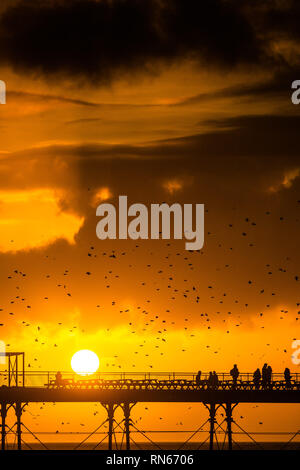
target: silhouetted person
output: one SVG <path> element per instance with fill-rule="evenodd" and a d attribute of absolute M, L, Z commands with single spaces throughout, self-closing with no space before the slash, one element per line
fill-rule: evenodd
<path fill-rule="evenodd" d="M 209 377 L 207 381 L 208 386 L 211 387 L 213 386 L 213 375 L 211 371 L 209 374 Z"/>
<path fill-rule="evenodd" d="M 201 371 L 198 371 L 197 375 L 196 376 L 196 385 L 199 386 L 201 381 Z"/>
<path fill-rule="evenodd" d="M 261 377 L 261 373 L 259 368 L 257 368 L 253 375 L 253 383 L 254 381 L 255 389 L 257 390 L 259 389 Z"/>
<path fill-rule="evenodd" d="M 267 384 L 269 388 L 271 388 L 272 382 L 272 368 L 273 367 L 269 366 L 267 368 Z"/>
<path fill-rule="evenodd" d="M 63 384 L 62 375 L 60 371 L 59 370 L 56 374 L 55 379 L 55 383 L 57 386 L 61 386 Z"/>
<path fill-rule="evenodd" d="M 214 388 L 218 388 L 219 382 L 218 377 L 215 371 L 213 371 L 212 378 L 213 389 Z"/>
<path fill-rule="evenodd" d="M 265 363 L 262 369 L 262 384 L 263 388 L 266 388 L 268 375 L 267 369 L 268 369 L 267 363 Z"/>
<path fill-rule="evenodd" d="M 290 370 L 289 368 L 285 368 L 284 375 L 284 376 L 286 383 L 286 387 L 289 388 L 291 387 L 291 375 Z"/>
<path fill-rule="evenodd" d="M 237 383 L 237 380 L 239 376 L 239 371 L 236 364 L 233 365 L 235 366 L 231 369 L 230 374 L 233 380 L 233 386 L 235 387 Z"/>

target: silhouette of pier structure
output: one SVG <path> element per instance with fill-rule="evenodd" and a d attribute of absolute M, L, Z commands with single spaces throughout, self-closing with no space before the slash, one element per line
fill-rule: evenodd
<path fill-rule="evenodd" d="M 112 450 L 114 433 L 119 429 L 124 433 L 125 443 L 125 449 L 129 450 L 132 442 L 136 444 L 132 437 L 132 432 L 139 432 L 147 438 L 143 431 L 139 431 L 131 418 L 131 410 L 138 403 L 196 403 L 203 404 L 208 411 L 207 419 L 192 435 L 186 442 L 202 430 L 205 424 L 209 426 L 208 434 L 209 446 L 211 450 L 218 444 L 217 434 L 221 429 L 224 433 L 224 443 L 230 451 L 233 447 L 233 434 L 232 427 L 233 423 L 242 431 L 241 427 L 233 418 L 233 411 L 239 403 L 300 403 L 300 374 L 292 374 L 292 379 L 288 385 L 284 379 L 283 374 L 273 374 L 273 381 L 267 386 L 254 384 L 251 373 L 240 374 L 238 381 L 233 382 L 229 374 L 224 373 L 218 374 L 219 380 L 217 385 L 211 386 L 208 379 L 208 374 L 202 374 L 202 380 L 196 381 L 196 374 L 188 373 L 123 373 L 117 374 L 103 373 L 89 377 L 79 377 L 74 374 L 62 373 L 63 380 L 57 382 L 54 372 L 26 372 L 21 368 L 11 367 L 0 374 L 1 436 L 2 451 L 7 449 L 6 442 L 7 433 L 14 431 L 16 436 L 18 449 L 22 450 L 22 427 L 31 433 L 22 421 L 22 415 L 26 406 L 31 403 L 74 402 L 72 403 L 95 402 L 102 404 L 107 413 L 107 419 L 94 431 L 89 435 L 93 435 L 106 425 L 108 429 L 101 442 L 108 439 L 108 449 Z M 15 412 L 16 422 L 14 426 L 10 428 L 6 422 L 7 413 L 10 408 Z M 124 418 L 119 424 L 115 419 L 116 408 L 121 408 Z M 224 418 L 221 424 L 216 422 L 216 414 L 221 408 L 224 412 Z M 293 437 L 299 434 L 298 430 Z M 88 436 L 81 444 L 87 441 Z"/>

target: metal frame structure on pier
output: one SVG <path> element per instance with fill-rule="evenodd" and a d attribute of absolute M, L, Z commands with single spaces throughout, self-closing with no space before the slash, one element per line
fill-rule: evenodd
<path fill-rule="evenodd" d="M 36 387 L 4 386 L 0 387 L 1 419 L 1 435 L 2 449 L 6 449 L 6 435 L 7 431 L 6 420 L 8 408 L 14 408 L 16 417 L 17 448 L 22 449 L 22 412 L 28 403 L 65 402 L 97 402 L 102 404 L 107 412 L 108 432 L 108 448 L 112 450 L 112 442 L 114 427 L 114 414 L 117 407 L 121 407 L 124 414 L 124 426 L 126 449 L 130 449 L 130 430 L 132 423 L 130 416 L 132 407 L 139 402 L 188 403 L 203 403 L 209 412 L 209 447 L 213 450 L 216 433 L 216 412 L 219 407 L 223 407 L 225 412 L 225 419 L 227 426 L 226 432 L 228 449 L 232 450 L 232 410 L 240 403 L 300 403 L 300 383 L 293 382 L 290 388 L 266 388 L 257 390 L 250 384 L 243 388 L 231 385 L 227 387 L 221 385 L 215 389 L 199 386 L 184 388 L 186 384 L 182 383 L 180 388 L 176 382 L 172 388 L 169 383 L 167 388 L 162 387 L 157 381 L 157 387 L 149 387 L 149 381 L 143 385 L 139 380 L 138 387 L 134 382 L 128 383 L 124 386 L 124 380 L 118 383 L 112 380 L 111 387 L 85 388 L 74 388 L 70 389 L 63 387 Z"/>

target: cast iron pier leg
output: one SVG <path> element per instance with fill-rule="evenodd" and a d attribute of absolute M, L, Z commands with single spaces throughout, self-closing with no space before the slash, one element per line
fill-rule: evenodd
<path fill-rule="evenodd" d="M 6 403 L 1 402 L 1 449 L 4 450 L 6 449 L 6 423 L 7 407 Z"/>
<path fill-rule="evenodd" d="M 22 449 L 21 430 L 21 422 L 22 410 L 22 406 L 20 402 L 17 402 L 16 405 L 15 410 L 17 421 L 17 449 L 20 450 Z"/>
<path fill-rule="evenodd" d="M 231 403 L 226 403 L 226 418 L 227 424 L 228 442 L 228 450 L 232 450 L 232 412 L 232 408 Z"/>
<path fill-rule="evenodd" d="M 130 450 L 130 407 L 129 403 L 124 403 L 124 409 L 125 425 L 126 443 L 126 450 Z"/>
<path fill-rule="evenodd" d="M 111 450 L 112 450 L 113 438 L 113 431 L 114 413 L 114 405 L 113 403 L 109 403 L 107 408 L 109 425 L 108 438 L 108 449 Z"/>
<path fill-rule="evenodd" d="M 210 420 L 209 418 L 210 424 L 210 441 L 209 450 L 213 450 L 214 439 L 215 425 L 215 413 L 216 415 L 215 403 L 211 403 L 210 406 Z"/>

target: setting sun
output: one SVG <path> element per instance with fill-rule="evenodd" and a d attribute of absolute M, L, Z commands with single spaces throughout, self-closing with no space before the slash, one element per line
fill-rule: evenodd
<path fill-rule="evenodd" d="M 73 356 L 71 360 L 71 366 L 74 372 L 81 375 L 90 375 L 94 373 L 98 370 L 99 366 L 99 359 L 97 355 L 93 351 L 87 350 L 81 350 L 76 352 Z"/>

